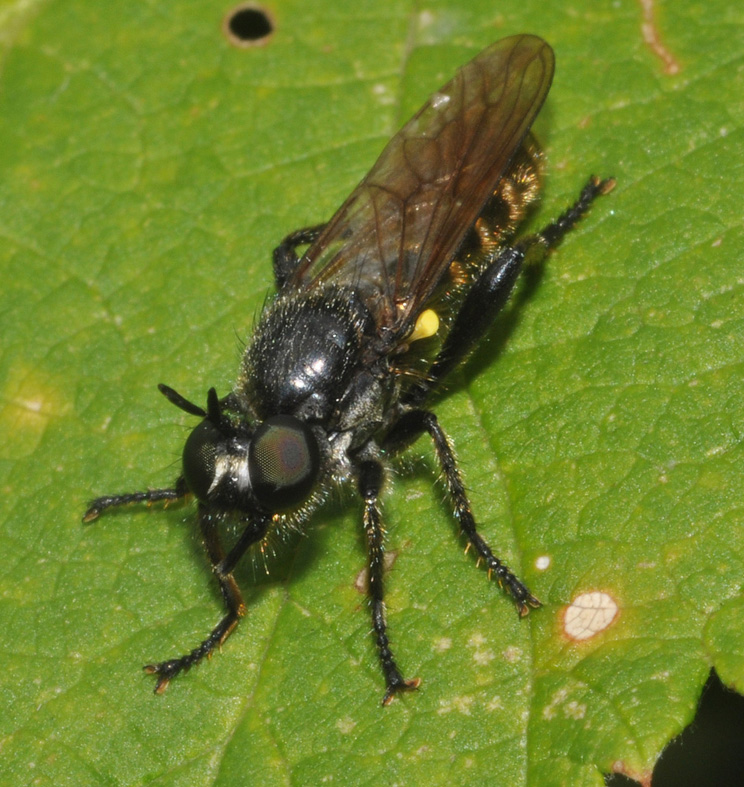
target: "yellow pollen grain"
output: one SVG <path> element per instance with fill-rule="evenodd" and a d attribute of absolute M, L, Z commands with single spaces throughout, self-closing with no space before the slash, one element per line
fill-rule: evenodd
<path fill-rule="evenodd" d="M 432 309 L 426 309 L 417 318 L 414 329 L 410 337 L 409 341 L 415 341 L 431 337 L 437 333 L 439 326 L 439 318 L 436 312 Z"/>

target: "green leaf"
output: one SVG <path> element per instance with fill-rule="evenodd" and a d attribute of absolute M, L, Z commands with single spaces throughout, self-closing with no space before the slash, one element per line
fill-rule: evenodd
<path fill-rule="evenodd" d="M 611 769 L 647 778 L 664 745 L 690 721 L 710 667 L 741 692 L 744 682 L 742 479 L 744 292 L 742 285 L 742 11 L 723 1 L 666 3 L 655 9 L 655 28 L 678 70 L 643 35 L 639 3 L 511 4 L 449 0 L 420 5 L 396 0 L 271 3 L 277 31 L 264 47 L 232 48 L 220 29 L 226 5 L 209 1 L 92 3 L 59 1 L 0 4 L 3 59 L 0 93 L 0 382 L 0 540 L 0 626 L 4 639 L 0 676 L 0 782 L 17 784 L 318 784 L 422 784 L 599 785 Z M 541 276 L 525 281 L 486 343 L 453 381 L 436 409 L 456 445 L 483 534 L 545 603 L 525 620 L 461 551 L 428 443 L 420 441 L 390 487 L 385 509 L 394 564 L 387 577 L 388 618 L 394 650 L 407 677 L 422 677 L 421 690 L 380 708 L 383 686 L 357 575 L 365 563 L 359 505 L 351 493 L 323 507 L 306 536 L 277 544 L 278 556 L 245 561 L 237 573 L 249 603 L 248 617 L 217 656 L 154 697 L 141 664 L 178 655 L 199 643 L 222 612 L 188 507 L 120 510 L 84 527 L 79 518 L 92 496 L 170 484 L 191 419 L 156 394 L 160 380 L 200 403 L 212 384 L 224 396 L 236 374 L 240 346 L 272 285 L 271 250 L 287 232 L 328 218 L 409 113 L 471 56 L 497 38 L 529 30 L 551 41 L 558 63 L 555 83 L 535 128 L 548 157 L 543 203 L 528 226 L 544 225 L 574 199 L 589 174 L 614 175 L 619 183 L 550 259 Z M 588 592 L 603 592 L 619 606 L 611 625 L 588 639 L 573 642 L 564 631 L 567 606 Z"/>

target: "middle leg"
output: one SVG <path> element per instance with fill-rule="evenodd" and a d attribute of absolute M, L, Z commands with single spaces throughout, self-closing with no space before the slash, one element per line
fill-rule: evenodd
<path fill-rule="evenodd" d="M 395 454 L 411 443 L 424 432 L 428 432 L 433 441 L 439 462 L 445 477 L 449 493 L 454 505 L 455 514 L 465 535 L 477 554 L 486 564 L 490 575 L 495 575 L 500 585 L 505 588 L 514 600 L 521 616 L 527 615 L 530 608 L 540 607 L 541 603 L 503 561 L 496 557 L 486 542 L 479 533 L 467 494 L 459 472 L 453 450 L 444 431 L 433 413 L 425 410 L 411 410 L 404 414 L 388 435 L 383 447 Z"/>
<path fill-rule="evenodd" d="M 275 279 L 278 289 L 281 290 L 286 282 L 290 277 L 299 263 L 300 259 L 295 250 L 300 246 L 313 243 L 320 235 L 326 225 L 320 224 L 314 226 L 301 229 L 287 235 L 273 251 L 273 266 Z"/>
<path fill-rule="evenodd" d="M 416 689 L 420 684 L 420 679 L 405 680 L 400 673 L 389 645 L 385 612 L 383 588 L 384 551 L 383 546 L 384 531 L 378 502 L 383 478 L 383 469 L 377 461 L 365 461 L 360 464 L 358 471 L 358 489 L 364 501 L 364 524 L 367 543 L 369 566 L 368 591 L 371 602 L 373 626 L 376 637 L 380 661 L 386 684 L 386 692 L 382 701 L 382 705 L 388 705 L 397 692 Z"/>

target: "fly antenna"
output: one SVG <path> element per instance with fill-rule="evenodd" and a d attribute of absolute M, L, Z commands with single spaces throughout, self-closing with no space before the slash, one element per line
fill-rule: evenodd
<path fill-rule="evenodd" d="M 173 404 L 184 411 L 192 415 L 202 417 L 207 417 L 207 412 L 203 408 L 189 401 L 180 394 L 170 387 L 162 383 L 158 385 L 159 391 Z M 215 390 L 211 389 L 212 393 Z"/>
<path fill-rule="evenodd" d="M 219 400 L 215 388 L 213 387 L 209 389 L 207 399 L 207 410 L 205 415 L 216 427 L 222 423 L 222 414 Z"/>

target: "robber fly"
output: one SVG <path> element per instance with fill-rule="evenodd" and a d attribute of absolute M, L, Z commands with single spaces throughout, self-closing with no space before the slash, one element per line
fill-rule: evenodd
<path fill-rule="evenodd" d="M 222 399 L 210 388 L 204 409 L 162 383 L 159 390 L 177 407 L 201 420 L 184 443 L 182 473 L 171 488 L 101 497 L 91 502 L 83 520 L 92 521 L 109 508 L 136 502 L 171 501 L 194 495 L 200 529 L 227 611 L 208 637 L 186 655 L 144 667 L 157 678 L 155 693 L 162 693 L 175 676 L 199 662 L 227 639 L 247 610 L 233 572 L 246 550 L 284 528 L 300 526 L 333 485 L 352 481 L 361 497 L 369 567 L 368 584 L 374 632 L 386 686 L 384 705 L 399 692 L 417 688 L 419 679 L 404 679 L 389 644 L 383 596 L 383 529 L 380 501 L 387 463 L 425 432 L 431 437 L 457 519 L 474 551 L 514 600 L 521 616 L 541 603 L 480 537 L 450 441 L 426 403 L 448 373 L 470 353 L 505 303 L 524 263 L 540 260 L 614 182 L 592 177 L 573 206 L 538 234 L 510 243 L 516 229 L 539 190 L 540 152 L 528 132 L 549 90 L 554 70 L 554 52 L 541 38 L 523 34 L 494 43 L 467 64 L 394 136 L 368 174 L 329 222 L 289 234 L 272 255 L 278 295 L 264 307 L 243 358 L 235 389 Z M 227 521 L 239 524 L 239 536 L 226 552 L 219 532 Z"/>

